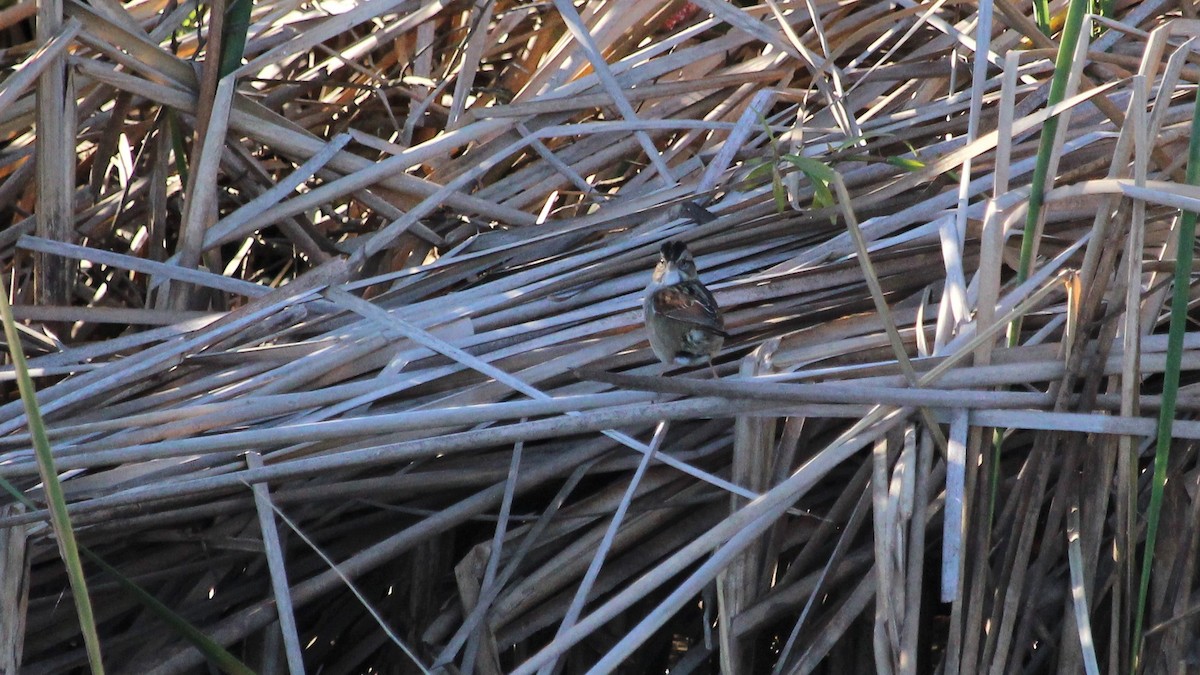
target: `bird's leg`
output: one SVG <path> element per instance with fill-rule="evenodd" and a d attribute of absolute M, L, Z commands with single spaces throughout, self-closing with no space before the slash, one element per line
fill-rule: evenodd
<path fill-rule="evenodd" d="M 712 379 L 715 380 L 719 379 L 714 366 L 711 357 L 708 361 L 708 364 L 710 371 Z"/>

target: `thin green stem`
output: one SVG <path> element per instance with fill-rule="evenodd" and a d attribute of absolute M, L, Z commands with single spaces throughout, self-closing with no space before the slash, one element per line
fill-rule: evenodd
<path fill-rule="evenodd" d="M 67 509 L 65 496 L 59 481 L 51 448 L 36 398 L 36 390 L 30 375 L 11 307 L 5 294 L 0 292 L 0 313 L 9 350 L 17 376 L 18 387 L 25 411 L 53 529 L 61 557 L 65 565 L 91 670 L 96 675 L 104 674 L 99 638 L 78 546 Z"/>
<path fill-rule="evenodd" d="M 1017 274 L 1017 282 L 1021 283 L 1029 277 L 1035 244 L 1040 235 L 1040 223 L 1050 165 L 1059 119 L 1058 115 L 1048 118 L 1042 128 L 1037 159 L 1031 182 L 1029 203 L 1021 245 L 1020 259 Z M 1072 0 L 1069 6 L 1065 24 L 1055 63 L 1055 68 L 1046 105 L 1052 107 L 1064 100 L 1073 56 L 1076 50 L 1089 0 Z M 1021 321 L 1017 319 L 1013 323 L 1008 334 L 1008 346 L 1013 347 L 1019 342 Z"/>
<path fill-rule="evenodd" d="M 1180 219 L 1165 370 L 1163 376 L 1162 404 L 1159 415 L 1151 496 L 1147 514 L 1147 531 L 1143 555 L 1137 607 L 1134 618 L 1132 672 L 1136 672 L 1142 645 L 1142 631 L 1155 547 L 1161 512 L 1181 368 L 1183 340 L 1187 325 L 1187 316 L 1197 216 L 1195 212 L 1184 211 Z M 1200 97 L 1197 97 L 1193 114 L 1186 179 L 1188 184 L 1195 185 L 1200 184 Z"/>
<path fill-rule="evenodd" d="M 1047 36 L 1051 35 L 1051 22 L 1049 4 L 1048 0 L 1033 0 L 1034 20 L 1039 29 Z"/>

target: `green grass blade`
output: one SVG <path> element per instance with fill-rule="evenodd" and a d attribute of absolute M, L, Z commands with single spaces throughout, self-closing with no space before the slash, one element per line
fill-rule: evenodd
<path fill-rule="evenodd" d="M 1017 272 L 1017 282 L 1021 283 L 1028 279 L 1031 271 L 1034 245 L 1039 235 L 1037 227 L 1044 202 L 1044 195 L 1059 117 L 1053 115 L 1042 127 L 1037 158 L 1031 183 L 1029 203 L 1021 244 L 1020 257 Z M 1089 0 L 1071 0 L 1055 63 L 1055 68 L 1046 105 L 1053 106 L 1063 101 L 1069 77 L 1072 57 L 1076 50 Z M 1004 431 L 997 429 L 993 435 L 990 480 L 992 501 L 989 505 L 989 524 L 995 509 L 994 499 L 998 492 L 999 467 Z M 1045 0 L 1034 0 L 1035 17 L 1039 26 L 1046 34 L 1050 34 L 1050 24 L 1048 4 Z M 1021 317 L 1017 317 L 1009 327 L 1007 341 L 1008 347 L 1016 347 L 1020 340 Z"/>
<path fill-rule="evenodd" d="M 253 7 L 253 0 L 231 0 L 226 10 L 226 20 L 220 54 L 220 65 L 219 73 L 222 78 L 240 67 L 244 52 L 250 25 L 250 18 Z"/>
<path fill-rule="evenodd" d="M 255 675 L 253 670 L 247 666 L 220 645 L 135 583 L 89 550 L 84 549 L 83 553 L 93 562 L 114 578 L 118 583 L 123 588 L 206 656 L 210 663 L 229 675 Z"/>
<path fill-rule="evenodd" d="M 191 643 L 208 658 L 211 663 L 226 672 L 235 675 L 254 675 L 254 671 L 243 663 L 217 643 L 138 585 L 85 546 L 79 545 L 80 553 L 113 577 L 117 583 L 165 623 L 175 629 L 178 634 Z M 7 480 L 0 476 L 0 489 L 8 493 L 32 511 L 40 508 Z"/>
<path fill-rule="evenodd" d="M 1051 22 L 1051 18 L 1048 0 L 1033 0 L 1034 20 L 1040 30 L 1047 36 L 1051 35 L 1052 29 Z"/>
<path fill-rule="evenodd" d="M 186 143 L 180 121 L 174 112 L 168 108 L 165 112 L 167 119 L 167 128 L 169 132 L 177 172 L 182 183 L 186 186 L 188 178 L 188 162 L 186 148 Z"/>
<path fill-rule="evenodd" d="M 1029 203 L 1022 239 L 1017 274 L 1018 284 L 1027 280 L 1031 272 L 1033 248 L 1038 236 L 1037 227 L 1044 202 L 1044 195 L 1059 117 L 1055 116 L 1048 119 L 1042 127 L 1037 158 L 1031 183 Z M 1046 105 L 1053 106 L 1063 101 L 1070 73 L 1072 57 L 1076 50 L 1089 0 L 1071 0 L 1055 63 L 1055 68 Z M 998 429 L 993 433 L 990 481 L 989 524 L 995 511 L 995 497 L 998 493 L 998 479 L 1004 432 Z M 1050 34 L 1050 18 L 1047 0 L 1034 0 L 1035 19 L 1043 32 Z M 1008 347 L 1016 347 L 1020 340 L 1021 317 L 1017 317 L 1009 327 L 1007 341 Z"/>
<path fill-rule="evenodd" d="M 1029 277 L 1032 264 L 1032 254 L 1037 235 L 1037 226 L 1044 202 L 1044 197 L 1050 162 L 1060 117 L 1055 116 L 1048 119 L 1042 127 L 1037 158 L 1032 179 L 1029 203 L 1022 240 L 1017 280 L 1019 284 Z M 1073 58 L 1081 32 L 1083 22 L 1089 0 L 1071 0 L 1055 63 L 1055 68 L 1046 105 L 1050 107 L 1060 103 L 1064 98 Z M 1014 322 L 1008 338 L 1009 347 L 1015 346 L 1019 339 L 1020 319 Z"/>
<path fill-rule="evenodd" d="M 1187 326 L 1188 303 L 1193 262 L 1193 250 L 1197 219 L 1196 212 L 1182 212 L 1178 233 L 1179 241 L 1176 259 L 1165 371 L 1163 375 L 1162 403 L 1159 415 L 1151 495 L 1147 513 L 1147 528 L 1133 632 L 1133 673 L 1137 670 L 1138 657 L 1142 647 L 1142 629 L 1166 479 L 1166 473 L 1180 378 L 1184 334 Z M 1200 98 L 1197 98 L 1193 112 L 1186 179 L 1189 185 L 1200 184 Z"/>
<path fill-rule="evenodd" d="M 80 555 L 45 428 L 36 399 L 36 391 L 28 370 L 12 310 L 5 293 L 0 293 L 0 315 L 17 377 L 17 383 L 26 414 L 53 529 L 61 557 L 64 561 L 91 670 L 95 675 L 104 673 L 99 639 Z"/>

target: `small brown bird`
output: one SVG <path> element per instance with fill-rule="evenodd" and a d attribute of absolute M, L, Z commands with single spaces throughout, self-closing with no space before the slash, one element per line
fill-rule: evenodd
<path fill-rule="evenodd" d="M 659 260 L 645 295 L 644 304 L 645 320 L 651 346 L 655 354 L 663 363 L 690 366 L 707 362 L 715 379 L 716 373 L 712 366 L 712 359 L 719 351 L 727 335 L 720 310 L 713 295 L 700 281 L 693 257 L 682 242 L 668 241 L 662 245 Z"/>

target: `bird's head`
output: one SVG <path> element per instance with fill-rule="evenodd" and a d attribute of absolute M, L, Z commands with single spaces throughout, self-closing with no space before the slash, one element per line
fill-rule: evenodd
<path fill-rule="evenodd" d="M 668 241 L 663 244 L 660 250 L 660 257 L 654 272 L 653 280 L 656 284 L 667 285 L 672 285 L 699 278 L 693 257 L 683 242 L 677 241 Z"/>

